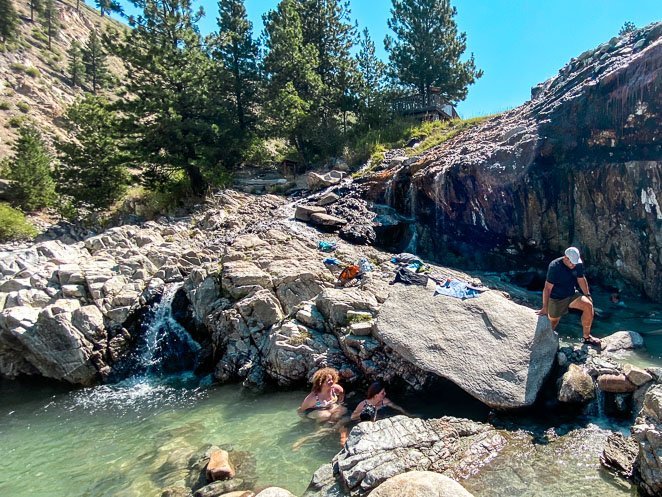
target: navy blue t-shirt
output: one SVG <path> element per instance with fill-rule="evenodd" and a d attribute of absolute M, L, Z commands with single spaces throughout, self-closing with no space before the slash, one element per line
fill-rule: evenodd
<path fill-rule="evenodd" d="M 546 280 L 554 285 L 550 297 L 554 299 L 564 299 L 573 295 L 577 286 L 577 278 L 584 277 L 584 268 L 582 263 L 578 264 L 572 269 L 566 266 L 563 261 L 563 257 L 559 257 L 551 262 L 548 269 Z"/>

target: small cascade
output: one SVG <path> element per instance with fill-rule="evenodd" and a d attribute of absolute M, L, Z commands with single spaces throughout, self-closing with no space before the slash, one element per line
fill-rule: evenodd
<path fill-rule="evenodd" d="M 391 207 L 395 208 L 395 206 L 394 201 L 395 201 L 394 197 L 393 178 L 388 178 L 385 190 L 384 199 L 385 204 Z"/>
<path fill-rule="evenodd" d="M 417 191 L 412 181 L 407 191 L 406 204 L 407 213 L 411 224 L 409 224 L 410 238 L 407 247 L 405 248 L 405 252 L 417 254 L 418 246 L 418 232 L 416 220 L 417 196 Z"/>
<path fill-rule="evenodd" d="M 194 368 L 197 355 L 201 347 L 190 335 L 184 327 L 174 318 L 172 306 L 174 297 L 183 284 L 179 283 L 166 286 L 160 301 L 153 305 L 141 327 L 142 332 L 132 353 L 128 355 L 124 361 L 115 368 L 115 378 L 120 379 L 147 380 L 189 372 Z"/>

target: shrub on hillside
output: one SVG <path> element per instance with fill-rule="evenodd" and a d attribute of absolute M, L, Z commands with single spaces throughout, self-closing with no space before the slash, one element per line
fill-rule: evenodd
<path fill-rule="evenodd" d="M 21 101 L 17 103 L 16 106 L 21 112 L 26 113 L 30 110 L 30 105 L 27 103 L 23 101 Z"/>
<path fill-rule="evenodd" d="M 0 100 L 0 110 L 9 110 L 10 108 L 10 104 L 8 101 L 4 100 Z"/>
<path fill-rule="evenodd" d="M 24 125 L 26 120 L 25 116 L 17 115 L 13 115 L 8 119 L 7 123 L 10 127 L 15 128 L 19 128 Z"/>
<path fill-rule="evenodd" d="M 0 203 L 0 242 L 33 238 L 37 233 L 35 227 L 27 221 L 23 213 L 19 210 L 15 209 L 4 203 Z"/>

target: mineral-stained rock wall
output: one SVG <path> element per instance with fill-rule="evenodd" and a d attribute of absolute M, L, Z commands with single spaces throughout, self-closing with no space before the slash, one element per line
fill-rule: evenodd
<path fill-rule="evenodd" d="M 532 101 L 489 120 L 419 157 L 381 172 L 366 182 L 363 191 L 373 200 L 389 203 L 404 213 L 417 215 L 419 251 L 444 262 L 449 249 L 465 257 L 471 254 L 504 254 L 512 263 L 514 254 L 519 264 L 527 256 L 540 265 L 572 243 L 582 249 L 589 267 L 607 281 L 631 286 L 659 302 L 662 298 L 662 35 L 662 22 L 621 37 L 615 38 L 579 56 L 559 71 L 558 75 L 532 89 Z"/>

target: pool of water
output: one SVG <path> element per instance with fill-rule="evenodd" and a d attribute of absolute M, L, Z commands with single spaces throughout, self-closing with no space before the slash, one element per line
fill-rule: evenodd
<path fill-rule="evenodd" d="M 60 497 L 159 497 L 163 488 L 181 481 L 182 473 L 174 473 L 164 464 L 172 453 L 196 450 L 209 443 L 252 452 L 256 458 L 258 485 L 277 485 L 301 496 L 317 467 L 330 461 L 339 449 L 339 439 L 335 434 L 309 440 L 294 451 L 293 444 L 315 432 L 314 424 L 300 419 L 294 412 L 306 392 L 299 391 L 256 394 L 247 393 L 237 386 L 193 387 L 197 380 L 183 377 L 177 383 L 154 385 L 142 381 L 128 380 L 117 385 L 69 391 L 57 386 L 36 385 L 24 382 L 0 382 L 0 435 L 0 494 L 15 497 L 39 496 Z M 545 419 L 530 414 L 496 417 L 497 426 L 511 432 L 511 443 L 491 464 L 462 484 L 477 497 L 526 496 L 564 497 L 583 496 L 620 497 L 637 495 L 631 486 L 600 468 L 599 458 L 604 442 L 611 430 L 627 431 L 628 423 L 615 424 L 602 418 L 559 419 L 549 416 Z M 486 421 L 489 411 L 478 403 L 467 402 L 462 393 L 451 386 L 432 393 L 433 397 L 409 396 L 392 398 L 415 415 L 425 417 L 455 415 Z"/>
<path fill-rule="evenodd" d="M 300 420 L 294 411 L 305 394 L 298 392 L 285 392 L 256 396 L 245 392 L 236 386 L 186 388 L 182 386 L 152 386 L 146 383 L 124 384 L 73 391 L 13 382 L 2 382 L 0 386 L 0 495 L 16 497 L 30 496 L 69 497 L 81 496 L 98 497 L 110 496 L 159 497 L 163 487 L 174 483 L 172 475 L 161 467 L 172 452 L 198 449 L 209 443 L 252 452 L 256 457 L 259 485 L 274 485 L 286 488 L 298 495 L 302 494 L 315 470 L 330 460 L 340 447 L 337 437 L 322 438 L 293 451 L 291 446 L 301 437 L 311 433 L 311 424 Z"/>

